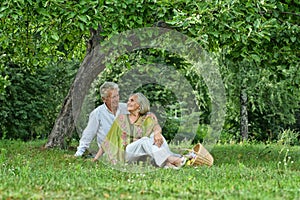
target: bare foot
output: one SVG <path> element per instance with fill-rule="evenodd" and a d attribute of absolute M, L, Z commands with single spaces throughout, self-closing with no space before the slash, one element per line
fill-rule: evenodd
<path fill-rule="evenodd" d="M 179 169 L 176 165 L 170 164 L 172 163 L 167 162 L 164 167 L 164 168 L 169 169 L 167 168 L 174 169 Z"/>

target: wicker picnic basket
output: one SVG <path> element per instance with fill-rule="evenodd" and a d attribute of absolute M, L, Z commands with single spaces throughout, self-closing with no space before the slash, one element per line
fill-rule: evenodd
<path fill-rule="evenodd" d="M 195 145 L 191 151 L 196 155 L 191 161 L 191 165 L 194 166 L 205 165 L 209 166 L 209 167 L 213 165 L 214 160 L 212 156 L 208 151 L 202 144 L 199 143 Z"/>

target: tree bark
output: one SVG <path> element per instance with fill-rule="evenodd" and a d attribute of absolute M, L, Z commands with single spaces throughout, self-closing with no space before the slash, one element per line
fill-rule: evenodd
<path fill-rule="evenodd" d="M 72 96 L 74 87 L 73 83 L 65 99 L 58 117 L 57 118 L 53 128 L 49 136 L 48 135 L 48 140 L 46 144 L 45 143 L 45 148 L 49 148 L 56 147 L 65 148 L 68 146 L 68 142 L 69 140 L 72 136 L 75 129 L 75 125 L 72 112 Z"/>
<path fill-rule="evenodd" d="M 90 74 L 94 67 L 89 67 L 94 64 L 98 62 L 97 53 L 99 49 L 101 38 L 100 33 L 102 29 L 100 25 L 97 30 L 91 29 L 90 28 L 91 38 L 87 43 L 87 52 L 85 57 L 78 71 L 75 79 L 71 86 L 69 91 L 64 101 L 59 115 L 56 120 L 52 130 L 48 137 L 48 142 L 43 146 L 46 148 L 54 148 L 52 147 L 66 148 L 68 145 L 72 136 L 75 131 L 76 126 L 75 125 L 76 119 L 79 114 L 82 103 L 85 96 L 88 90 L 93 79 L 85 74 Z M 104 70 L 104 66 L 100 66 L 100 71 Z M 99 73 L 93 73 L 97 75 Z M 90 73 L 85 73 L 88 71 Z M 74 101 L 75 100 L 75 105 L 74 106 Z"/>
<path fill-rule="evenodd" d="M 65 100 L 60 113 L 48 138 L 48 140 L 44 147 L 47 148 L 55 147 L 66 148 L 76 128 L 76 122 L 81 110 L 82 105 L 87 93 L 88 93 L 91 84 L 104 69 L 106 64 L 113 59 L 126 52 L 131 52 L 137 49 L 149 48 L 149 41 L 153 41 L 156 37 L 160 37 L 169 32 L 169 29 L 159 29 L 155 31 L 155 34 L 145 40 L 140 35 L 148 35 L 147 32 L 131 31 L 127 33 L 118 35 L 107 43 L 100 45 L 101 38 L 100 33 L 102 29 L 100 25 L 97 30 L 90 29 L 92 37 L 87 44 L 87 53 L 78 71 L 74 81 Z M 128 45 L 116 42 L 116 41 L 124 41 L 129 40 L 131 44 Z"/>

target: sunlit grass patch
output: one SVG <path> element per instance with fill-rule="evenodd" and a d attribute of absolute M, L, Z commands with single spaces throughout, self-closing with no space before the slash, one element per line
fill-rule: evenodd
<path fill-rule="evenodd" d="M 179 170 L 166 169 L 144 170 L 142 166 L 139 171 L 129 171 L 136 168 L 126 164 L 128 170 L 120 171 L 100 161 L 93 163 L 90 158 L 73 158 L 73 151 L 55 149 L 45 150 L 41 148 L 45 141 L 22 142 L 18 141 L 0 141 L 0 162 L 1 166 L 0 173 L 0 199 L 7 199 L 201 199 L 300 199 L 300 193 L 299 185 L 300 179 L 300 147 L 274 144 L 216 144 L 211 153 L 215 159 L 214 165 L 210 167 L 184 167 Z"/>

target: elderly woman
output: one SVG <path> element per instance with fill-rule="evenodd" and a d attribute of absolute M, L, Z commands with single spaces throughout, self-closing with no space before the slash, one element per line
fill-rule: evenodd
<path fill-rule="evenodd" d="M 104 150 L 112 163 L 115 163 L 119 161 L 133 162 L 143 160 L 147 157 L 150 157 L 156 166 L 170 168 L 178 168 L 184 165 L 186 160 L 185 158 L 177 154 L 171 152 L 166 141 L 161 133 L 162 130 L 154 114 L 149 112 L 150 110 L 150 104 L 148 99 L 141 93 L 135 93 L 128 98 L 127 107 L 129 114 L 120 114 L 116 119 L 113 124 L 104 141 L 101 145 L 102 147 L 94 158 L 94 162 L 102 155 Z"/>

